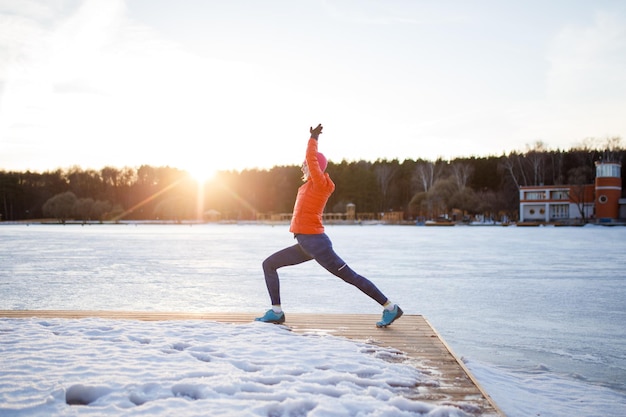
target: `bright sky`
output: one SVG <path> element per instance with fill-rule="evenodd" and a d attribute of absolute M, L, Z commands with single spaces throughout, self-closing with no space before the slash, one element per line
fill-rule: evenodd
<path fill-rule="evenodd" d="M 245 0 L 0 0 L 0 170 L 46 170 L 73 166 L 99 169 L 105 166 L 167 165 L 191 171 L 254 168 L 298 164 L 303 159 L 309 126 L 322 122 L 325 128 L 319 147 L 332 161 L 421 158 L 498 155 L 542 141 L 550 148 L 570 148 L 588 138 L 626 137 L 626 3 L 622 0 L 503 1 Z"/>

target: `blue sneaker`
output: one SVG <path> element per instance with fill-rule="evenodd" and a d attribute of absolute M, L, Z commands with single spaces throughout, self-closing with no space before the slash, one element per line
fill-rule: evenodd
<path fill-rule="evenodd" d="M 393 310 L 390 311 L 386 309 L 383 311 L 382 320 L 376 323 L 376 327 L 380 328 L 389 326 L 396 320 L 402 316 L 403 312 L 400 307 L 396 305 Z"/>
<path fill-rule="evenodd" d="M 272 309 L 268 309 L 264 315 L 264 316 L 256 318 L 255 321 L 259 321 L 268 323 L 281 324 L 285 322 L 285 316 L 284 312 L 277 313 L 272 310 Z"/>

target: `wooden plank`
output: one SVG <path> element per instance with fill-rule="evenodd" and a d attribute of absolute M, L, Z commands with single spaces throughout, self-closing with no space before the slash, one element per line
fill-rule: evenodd
<path fill-rule="evenodd" d="M 398 351 L 398 361 L 407 362 L 427 375 L 432 376 L 432 382 L 401 392 L 408 398 L 429 403 L 456 405 L 463 408 L 466 412 L 475 410 L 471 415 L 490 417 L 501 417 L 505 415 L 480 385 L 467 368 L 425 318 L 419 315 L 406 315 L 389 327 L 380 329 L 375 327 L 375 323 L 381 316 L 362 314 L 335 315 L 296 313 L 288 313 L 286 323 L 294 332 L 302 334 L 323 334 L 346 338 L 373 345 L 394 349 Z M 0 310 L 0 317 L 9 318 L 54 318 L 77 319 L 93 317 L 121 320 L 161 321 L 166 320 L 205 320 L 236 324 L 248 323 L 254 319 L 255 315 L 248 313 L 214 313 L 101 311 L 9 310 Z"/>

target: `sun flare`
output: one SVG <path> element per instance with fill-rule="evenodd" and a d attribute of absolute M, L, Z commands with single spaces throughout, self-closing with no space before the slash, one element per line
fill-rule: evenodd
<path fill-rule="evenodd" d="M 208 166 L 200 164 L 202 165 L 191 166 L 186 168 L 187 173 L 197 182 L 200 184 L 204 184 L 214 178 L 216 174 L 216 170 L 212 169 Z"/>

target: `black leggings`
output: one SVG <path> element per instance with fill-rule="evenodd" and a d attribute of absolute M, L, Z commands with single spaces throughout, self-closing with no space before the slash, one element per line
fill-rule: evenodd
<path fill-rule="evenodd" d="M 323 267 L 331 273 L 348 283 L 354 285 L 381 305 L 385 304 L 388 299 L 371 281 L 352 270 L 333 250 L 332 243 L 326 234 L 296 234 L 298 244 L 288 247 L 269 256 L 262 264 L 266 283 L 272 305 L 281 305 L 280 284 L 277 269 L 285 266 L 296 265 L 314 259 Z"/>

